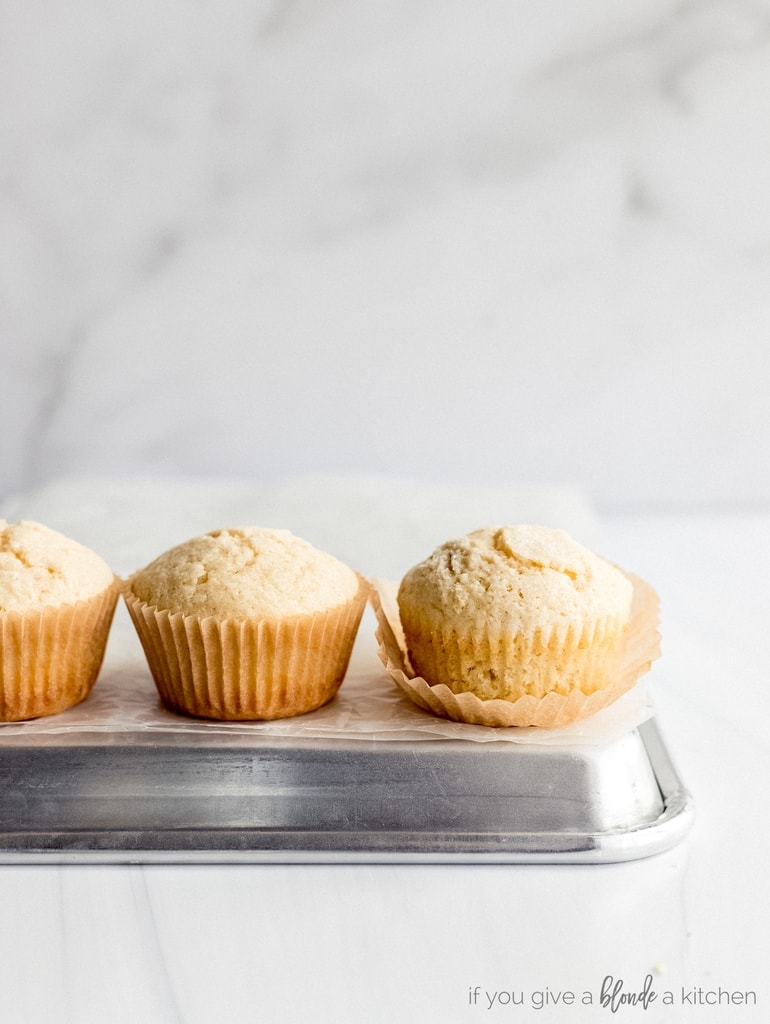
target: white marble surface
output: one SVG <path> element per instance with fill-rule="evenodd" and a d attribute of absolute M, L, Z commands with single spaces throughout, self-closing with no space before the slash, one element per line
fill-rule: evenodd
<path fill-rule="evenodd" d="M 0 50 L 0 346 L 4 387 L 0 411 L 0 496 L 66 474 L 182 471 L 271 477 L 288 472 L 381 473 L 449 479 L 546 481 L 580 486 L 600 505 L 692 506 L 713 503 L 760 508 L 770 503 L 767 326 L 770 319 L 770 3 L 664 0 L 571 0 L 465 3 L 454 0 L 361 4 L 346 0 L 71 1 L 63 5 L 38 1 L 4 6 Z"/>
<path fill-rule="evenodd" d="M 584 867 L 498 866 L 1 867 L 0 880 L 1 1019 L 11 1022 L 81 1024 L 164 1024 L 346 1022 L 470 1022 L 477 1019 L 583 1022 L 630 1018 L 660 1024 L 756 1024 L 766 1020 L 770 998 L 766 967 L 769 950 L 766 785 L 770 772 L 766 571 L 770 548 L 770 519 L 766 516 L 616 514 L 591 521 L 577 496 L 540 495 L 541 510 L 593 529 L 604 553 L 652 581 L 663 599 L 663 656 L 649 676 L 659 720 L 675 762 L 697 802 L 697 820 L 687 840 L 664 855 L 626 864 Z M 21 505 L 100 541 L 129 562 L 140 552 L 127 538 L 128 490 L 121 493 L 125 519 L 115 519 L 112 539 L 104 502 L 114 500 L 114 489 L 72 482 L 16 498 L 0 510 L 17 512 Z M 598 1003 L 602 979 L 609 974 L 637 992 L 649 973 L 659 999 L 648 1008 L 621 1007 L 616 1016 Z M 157 505 L 155 537 L 202 514 L 187 503 L 199 484 L 176 482 L 179 505 L 169 499 Z M 394 565 L 407 555 L 411 533 L 429 529 L 414 509 L 401 507 L 401 528 L 393 506 L 388 540 Z M 758 1005 L 689 1006 L 682 994 L 754 991 Z M 261 488 L 245 483 L 210 493 L 211 509 L 244 507 L 250 488 L 257 505 Z M 547 988 L 552 994 L 575 991 L 577 1004 L 537 1010 L 531 997 Z M 368 520 L 360 515 L 337 519 L 338 535 L 356 533 L 363 552 Z M 485 1007 L 485 994 L 514 990 L 529 1005 Z M 142 492 L 137 491 L 135 529 L 143 531 Z M 469 1004 L 469 992 L 480 986 L 479 1004 Z M 474 510 L 479 516 L 492 508 L 487 499 Z M 284 510 L 297 498 L 281 497 Z M 662 1004 L 668 990 L 675 1005 Z"/>
<path fill-rule="evenodd" d="M 615 1019 L 600 1007 L 470 1007 L 467 989 L 596 992 L 605 972 L 638 987 L 650 971 L 656 988 L 755 990 L 760 1006 L 624 1009 L 617 1018 L 733 1024 L 767 1020 L 768 886 L 767 597 L 759 569 L 770 556 L 770 356 L 770 4 L 765 0 L 587 0 L 379 3 L 234 0 L 32 3 L 4 5 L 0 52 L 0 498 L 15 516 L 47 511 L 99 548 L 118 542 L 127 571 L 151 553 L 140 525 L 158 520 L 151 505 L 100 520 L 87 500 L 64 504 L 55 477 L 183 473 L 264 480 L 265 509 L 287 505 L 285 474 L 346 473 L 351 482 L 392 474 L 390 511 L 409 502 L 410 519 L 396 528 L 365 487 L 353 505 L 357 523 L 391 524 L 370 560 L 390 574 L 433 534 L 449 534 L 464 512 L 429 482 L 573 485 L 605 511 L 600 526 L 608 553 L 653 580 L 664 598 L 664 656 L 651 679 L 665 735 L 699 808 L 691 839 L 662 858 L 604 868 L 1 868 L 0 873 L 0 1018 L 12 1024 L 346 1022 Z M 350 532 L 339 540 L 332 502 L 294 509 L 297 529 L 356 554 Z M 190 506 L 164 527 L 169 540 L 209 524 Z M 588 541 L 598 536 L 586 506 L 569 498 L 572 518 Z M 706 507 L 754 509 L 755 515 L 725 518 Z M 403 478 L 429 481 L 418 494 Z"/>

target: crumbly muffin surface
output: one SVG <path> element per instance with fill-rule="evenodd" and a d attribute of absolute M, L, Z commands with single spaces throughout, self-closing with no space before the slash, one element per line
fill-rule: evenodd
<path fill-rule="evenodd" d="M 248 526 L 212 531 L 170 549 L 132 577 L 131 589 L 135 596 L 160 610 L 203 617 L 212 616 L 220 618 L 277 617 L 310 614 L 339 606 L 352 599 L 359 589 L 359 578 L 349 567 L 287 531 Z"/>
<path fill-rule="evenodd" d="M 406 573 L 399 590 L 399 605 L 404 608 L 420 608 L 425 618 L 440 620 L 444 629 L 456 628 L 462 632 L 484 626 L 523 636 L 533 636 L 537 630 L 559 634 L 582 624 L 588 619 L 611 619 L 625 623 L 629 616 L 633 586 L 623 573 L 572 539 L 565 531 L 538 526 L 521 525 L 484 528 L 441 545 L 425 560 Z"/>
<path fill-rule="evenodd" d="M 39 523 L 28 521 L 12 524 L 0 518 L 0 611 L 17 612 L 32 611 L 51 606 L 74 603 L 92 598 L 112 585 L 114 578 L 112 571 L 99 555 L 75 541 Z"/>

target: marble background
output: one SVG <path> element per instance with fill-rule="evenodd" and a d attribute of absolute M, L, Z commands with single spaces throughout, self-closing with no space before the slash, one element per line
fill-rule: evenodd
<path fill-rule="evenodd" d="M 601 507 L 770 506 L 770 356 L 770 3 L 669 0 L 504 0 L 354 3 L 350 0 L 134 0 L 32 0 L 0 5 L 0 341 L 4 387 L 0 411 L 0 498 L 59 476 L 190 473 L 268 478 L 309 472 L 565 484 L 581 488 Z"/>

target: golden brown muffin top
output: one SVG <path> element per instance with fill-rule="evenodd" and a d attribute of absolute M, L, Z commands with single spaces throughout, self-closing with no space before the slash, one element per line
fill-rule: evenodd
<path fill-rule="evenodd" d="M 133 576 L 129 584 L 135 596 L 158 609 L 188 615 L 219 618 L 288 617 L 314 613 L 342 605 L 356 596 L 360 583 L 355 572 L 334 557 L 317 549 L 288 531 L 248 526 L 213 531 L 185 542 L 167 551 Z"/>
<path fill-rule="evenodd" d="M 99 555 L 75 541 L 37 522 L 27 521 L 12 524 L 0 518 L 0 611 L 26 612 L 63 604 L 73 604 L 91 598 L 107 589 L 115 580 L 110 568 Z"/>
<path fill-rule="evenodd" d="M 622 572 L 574 540 L 563 530 L 527 524 L 482 528 L 458 539 L 447 541 L 405 575 L 399 589 L 399 604 L 421 612 L 429 620 L 440 620 L 443 628 L 456 628 L 462 633 L 482 625 L 529 636 L 539 629 L 560 632 L 589 621 L 610 618 L 625 624 L 629 617 L 633 585 Z"/>

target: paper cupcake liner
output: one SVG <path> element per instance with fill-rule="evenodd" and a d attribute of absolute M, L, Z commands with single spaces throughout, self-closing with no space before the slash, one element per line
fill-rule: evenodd
<path fill-rule="evenodd" d="M 455 693 L 444 683 L 432 685 L 415 673 L 409 661 L 406 644 L 398 613 L 395 584 L 375 580 L 372 602 L 378 623 L 377 636 L 379 657 L 393 681 L 417 705 L 433 714 L 460 722 L 491 726 L 557 728 L 587 717 L 608 706 L 633 687 L 660 654 L 660 638 L 658 630 L 659 603 L 655 591 L 639 577 L 626 573 L 634 587 L 630 620 L 624 631 L 620 647 L 609 675 L 613 683 L 589 694 L 575 688 L 566 693 L 550 692 L 541 697 L 527 695 L 513 701 L 498 698 L 483 700 L 471 692 Z"/>
<path fill-rule="evenodd" d="M 615 669 L 616 654 L 623 634 L 623 623 L 609 618 L 582 632 L 567 628 L 533 632 L 531 636 L 513 635 L 499 629 L 482 627 L 462 635 L 453 629 L 442 629 L 435 617 L 412 608 L 408 618 L 402 617 L 402 625 L 411 638 L 408 647 L 414 673 L 432 681 L 432 687 L 443 682 L 453 693 L 472 692 L 482 700 L 501 699 L 511 701 L 525 693 L 539 699 L 552 691 L 566 695 L 577 687 L 587 693 L 605 687 Z"/>
<path fill-rule="evenodd" d="M 73 604 L 27 612 L 0 612 L 0 721 L 21 721 L 56 714 L 82 701 L 94 687 L 102 662 L 119 591 L 117 580 L 113 586 L 90 599 Z"/>
<path fill-rule="evenodd" d="M 124 599 L 140 639 L 161 700 L 170 710 L 197 717 L 225 721 L 268 720 L 294 716 L 316 709 L 332 699 L 342 683 L 367 597 L 367 589 L 363 583 L 352 601 L 325 612 L 282 619 L 231 619 L 201 618 L 160 610 L 139 600 L 130 590 L 130 583 L 124 590 Z"/>

